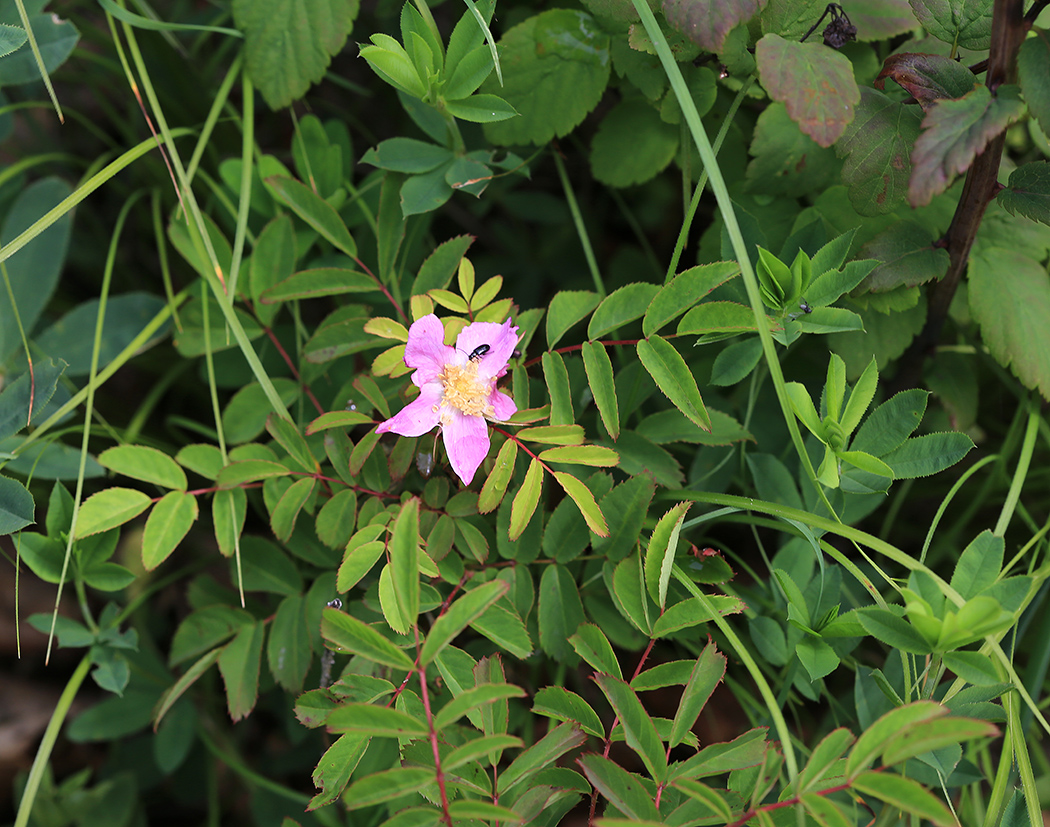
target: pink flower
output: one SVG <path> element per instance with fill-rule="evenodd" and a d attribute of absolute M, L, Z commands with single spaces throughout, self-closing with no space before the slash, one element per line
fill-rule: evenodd
<path fill-rule="evenodd" d="M 411 380 L 420 390 L 419 396 L 394 416 L 377 426 L 377 433 L 391 432 L 408 437 L 419 437 L 439 425 L 451 465 L 464 484 L 469 484 L 478 468 L 489 452 L 490 442 L 486 420 L 505 421 L 518 410 L 514 401 L 496 388 L 496 381 L 506 374 L 508 361 L 518 342 L 517 327 L 512 327 L 509 318 L 505 323 L 476 322 L 465 327 L 459 335 L 454 348 L 443 344 L 444 329 L 441 322 L 433 313 L 416 320 L 409 329 L 404 361 L 407 366 L 415 369 Z"/>

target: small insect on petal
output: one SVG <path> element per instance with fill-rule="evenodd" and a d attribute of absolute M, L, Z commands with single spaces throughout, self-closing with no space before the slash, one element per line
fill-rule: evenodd
<path fill-rule="evenodd" d="M 475 362 L 478 361 L 486 355 L 492 347 L 487 344 L 482 344 L 478 346 L 469 354 L 468 359 Z"/>

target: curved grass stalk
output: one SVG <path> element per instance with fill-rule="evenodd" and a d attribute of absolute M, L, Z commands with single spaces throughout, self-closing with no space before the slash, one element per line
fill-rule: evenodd
<path fill-rule="evenodd" d="M 55 111 L 60 123 L 64 123 L 64 115 L 51 81 L 26 11 L 23 0 L 16 0 L 16 4 L 22 24 L 26 32 L 31 49 L 41 77 L 44 82 Z"/>
<path fill-rule="evenodd" d="M 236 297 L 247 228 L 251 194 L 253 168 L 252 163 L 254 139 L 254 90 L 251 80 L 245 72 L 242 76 L 243 103 L 241 175 L 238 210 L 236 217 L 236 226 L 229 278 L 228 292 L 232 299 Z"/>
<path fill-rule="evenodd" d="M 186 168 L 186 176 L 188 181 L 192 182 L 204 152 L 207 146 L 222 109 L 227 103 L 230 91 L 241 69 L 242 55 L 238 54 L 232 62 L 229 69 L 218 88 L 211 106 L 203 124 L 195 147 Z"/>
<path fill-rule="evenodd" d="M 691 131 L 721 213 L 738 262 L 755 319 L 764 354 L 788 430 L 801 463 L 819 498 L 831 514 L 837 516 L 816 476 L 815 470 L 803 443 L 796 418 L 789 402 L 783 375 L 768 325 L 756 277 L 735 214 L 732 201 L 694 103 L 665 38 L 646 0 L 631 0 L 657 53 Z"/>
<path fill-rule="evenodd" d="M 601 298 L 605 298 L 607 294 L 578 204 L 562 160 L 556 149 L 552 154 L 567 203 L 595 286 L 595 290 Z"/>
<path fill-rule="evenodd" d="M 65 718 L 91 666 L 90 653 L 86 653 L 70 677 L 56 705 L 35 756 L 19 805 L 14 827 L 26 827 L 29 822 L 38 789 Z"/>
<path fill-rule="evenodd" d="M 939 506 L 931 523 L 920 554 L 919 561 L 924 562 L 935 532 L 948 506 L 967 481 L 979 470 L 985 465 L 995 461 L 999 455 L 990 455 L 983 458 L 967 469 L 951 487 Z"/>
<path fill-rule="evenodd" d="M 1020 493 L 1028 471 L 1034 451 L 1035 442 L 1041 417 L 1038 405 L 1035 404 L 1034 399 L 1030 397 L 1027 404 L 1028 412 L 1028 421 L 1017 466 L 1014 473 L 1008 493 L 993 533 L 997 536 L 1002 537 L 1018 504 Z"/>

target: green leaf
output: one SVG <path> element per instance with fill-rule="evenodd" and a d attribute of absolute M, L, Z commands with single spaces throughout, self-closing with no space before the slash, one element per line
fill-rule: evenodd
<path fill-rule="evenodd" d="M 588 341 L 582 345 L 582 356 L 589 385 L 604 426 L 614 440 L 619 436 L 619 425 L 618 406 L 612 364 L 605 347 L 602 343 Z"/>
<path fill-rule="evenodd" d="M 916 781 L 912 779 L 888 773 L 868 771 L 854 779 L 852 785 L 858 792 L 867 794 L 884 801 L 906 812 L 927 820 L 940 827 L 952 827 L 957 823 L 954 816 L 942 802 Z"/>
<path fill-rule="evenodd" d="M 858 431 L 850 446 L 852 450 L 861 451 L 877 457 L 881 457 L 900 447 L 919 425 L 924 415 L 928 393 L 919 389 L 913 389 L 895 394 L 892 398 L 881 404 L 867 419 Z"/>
<path fill-rule="evenodd" d="M 341 650 L 360 655 L 377 663 L 397 669 L 406 670 L 412 669 L 413 663 L 406 654 L 376 630 L 356 618 L 332 608 L 324 608 L 322 615 L 321 633 L 323 638 Z"/>
<path fill-rule="evenodd" d="M 903 52 L 888 56 L 874 84 L 879 89 L 884 90 L 884 78 L 889 77 L 911 94 L 925 111 L 937 100 L 960 98 L 972 90 L 977 82 L 973 72 L 961 63 L 943 55 Z"/>
<path fill-rule="evenodd" d="M 345 788 L 370 742 L 370 738 L 346 734 L 339 737 L 322 755 L 312 775 L 313 784 L 321 790 L 311 800 L 307 807 L 308 810 L 316 809 L 336 801 Z"/>
<path fill-rule="evenodd" d="M 503 444 L 498 453 L 492 470 L 486 479 L 479 494 L 478 509 L 481 513 L 488 513 L 495 509 L 501 502 L 513 475 L 517 453 L 517 442 L 508 439 Z"/>
<path fill-rule="evenodd" d="M 603 515 L 607 515 L 609 534 L 607 538 L 592 538 L 592 547 L 611 562 L 617 562 L 627 555 L 637 545 L 646 515 L 655 490 L 655 481 L 648 475 L 633 476 L 617 485 L 599 501 Z"/>
<path fill-rule="evenodd" d="M 562 723 L 547 733 L 544 737 L 520 754 L 500 773 L 496 788 L 501 798 L 519 783 L 532 777 L 541 769 L 554 765 L 558 758 L 586 742 L 586 737 L 580 729 L 567 723 Z"/>
<path fill-rule="evenodd" d="M 65 261 L 72 224 L 72 212 L 67 212 L 17 251 L 9 256 L 4 263 L 20 321 L 27 334 L 33 330 L 56 286 Z M 70 194 L 71 190 L 68 184 L 58 178 L 50 177 L 21 188 L 7 212 L 0 230 L 0 249 L 8 245 Z M 0 296 L 0 361 L 5 361 L 21 344 L 21 337 L 6 286 Z M 24 56 L 20 54 L 3 59 L 0 66 L 6 67 L 13 61 Z M 38 80 L 39 75 L 34 61 L 30 80 Z M 46 15 L 41 22 L 50 21 L 51 15 Z"/>
<path fill-rule="evenodd" d="M 615 568 L 611 590 L 619 610 L 640 631 L 647 635 L 651 634 L 652 626 L 649 616 L 648 603 L 645 598 L 645 586 L 640 555 L 631 555 L 620 562 Z"/>
<path fill-rule="evenodd" d="M 30 399 L 33 406 L 32 417 L 36 417 L 51 399 L 66 365 L 62 360 L 42 359 L 35 362 L 31 381 L 29 370 L 24 372 L 13 381 L 8 381 L 0 391 L 0 441 L 27 427 L 30 422 Z"/>
<path fill-rule="evenodd" d="M 539 588 L 538 619 L 541 646 L 547 654 L 559 661 L 564 661 L 573 651 L 569 639 L 585 619 L 583 608 L 576 583 L 569 571 L 561 565 L 551 564 L 544 569 Z"/>
<path fill-rule="evenodd" d="M 590 753 L 579 758 L 577 762 L 592 785 L 620 811 L 635 821 L 659 822 L 660 818 L 650 794 L 640 778 L 626 771 L 616 763 L 596 753 Z"/>
<path fill-rule="evenodd" d="M 686 501 L 677 504 L 662 516 L 654 529 L 647 546 L 644 566 L 646 587 L 650 596 L 661 610 L 665 609 L 668 586 L 675 558 L 682 525 L 692 503 Z"/>
<path fill-rule="evenodd" d="M 846 728 L 841 727 L 834 730 L 822 739 L 810 755 L 809 759 L 799 775 L 798 782 L 798 788 L 799 792 L 805 792 L 821 784 L 831 767 L 835 765 L 844 753 L 855 741 L 853 734 Z"/>
<path fill-rule="evenodd" d="M 493 94 L 478 94 L 455 100 L 450 99 L 445 101 L 445 107 L 450 114 L 457 118 L 475 123 L 493 123 L 513 118 L 519 114 L 513 106 L 501 97 Z"/>
<path fill-rule="evenodd" d="M 800 662 L 807 672 L 811 681 L 817 681 L 834 671 L 840 663 L 840 659 L 830 645 L 818 638 L 805 636 L 798 643 L 795 650 Z"/>
<path fill-rule="evenodd" d="M 647 336 L 657 332 L 670 321 L 688 310 L 717 287 L 725 283 L 739 273 L 739 266 L 734 262 L 716 262 L 693 267 L 680 273 L 660 290 L 652 300 L 647 308 L 643 322 L 643 332 Z"/>
<path fill-rule="evenodd" d="M 958 559 L 953 572 L 950 585 L 966 600 L 975 596 L 996 581 L 1002 568 L 1005 549 L 1005 541 L 1003 537 L 992 534 L 991 529 L 985 529 L 967 545 Z"/>
<path fill-rule="evenodd" d="M 416 624 L 419 608 L 419 594 L 420 590 L 419 577 L 419 499 L 413 496 L 402 507 L 394 523 L 390 549 L 390 563 L 394 594 L 398 609 L 406 626 L 410 628 Z"/>
<path fill-rule="evenodd" d="M 739 598 L 723 595 L 708 595 L 707 599 L 708 609 L 698 598 L 688 598 L 672 605 L 657 618 L 653 625 L 652 636 L 658 638 L 704 623 L 710 622 L 716 614 L 723 616 L 744 611 L 744 604 Z"/>
<path fill-rule="evenodd" d="M 232 7 L 235 25 L 244 32 L 247 69 L 254 83 L 272 110 L 286 107 L 305 94 L 310 85 L 322 79 L 332 57 L 343 48 L 359 8 L 359 0 L 320 0 L 304 8 L 289 0 L 234 0 Z"/>
<path fill-rule="evenodd" d="M 594 340 L 643 316 L 647 308 L 659 291 L 658 286 L 647 283 L 632 283 L 618 289 L 606 297 L 595 311 L 588 325 L 588 339 Z"/>
<path fill-rule="evenodd" d="M 333 549 L 346 547 L 349 541 L 355 525 L 357 505 L 357 493 L 352 489 L 344 489 L 335 493 L 322 507 L 317 514 L 316 523 L 317 536 L 323 543 Z"/>
<path fill-rule="evenodd" d="M 98 492 L 87 499 L 80 508 L 75 534 L 78 539 L 102 532 L 121 525 L 133 519 L 147 509 L 151 504 L 150 498 L 143 492 L 131 489 L 115 487 Z"/>
<path fill-rule="evenodd" d="M 592 532 L 600 537 L 608 537 L 608 527 L 603 514 L 596 502 L 592 493 L 588 487 L 576 477 L 564 472 L 554 471 L 553 475 L 555 479 L 579 509 L 588 527 Z"/>
<path fill-rule="evenodd" d="M 54 73 L 69 57 L 79 40 L 79 32 L 71 21 L 61 19 L 54 13 L 34 13 L 44 4 L 37 4 L 35 9 L 28 1 L 25 5 L 29 20 L 29 25 L 33 32 L 45 67 L 49 74 Z M 40 70 L 31 49 L 24 49 L 5 57 L 0 64 L 0 86 L 20 85 L 40 81 Z M 17 12 L 13 19 L 19 20 Z"/>
<path fill-rule="evenodd" d="M 709 641 L 704 648 L 694 665 L 684 689 L 676 711 L 669 740 L 669 746 L 673 748 L 685 740 L 716 687 L 722 680 L 725 674 L 727 662 L 725 656 L 718 652 L 714 643 Z"/>
<path fill-rule="evenodd" d="M 925 206 L 936 195 L 946 190 L 956 176 L 967 171 L 976 155 L 983 151 L 987 144 L 1010 124 L 1020 119 L 1026 110 L 1015 85 L 999 85 L 994 97 L 986 85 L 977 85 L 971 92 L 959 99 L 937 101 L 928 111 L 922 122 L 922 131 L 911 154 L 912 170 L 909 185 L 909 202 L 914 207 Z"/>
<path fill-rule="evenodd" d="M 439 710 L 435 716 L 433 725 L 435 730 L 442 730 L 456 722 L 464 715 L 482 706 L 511 698 L 517 698 L 524 697 L 526 693 L 520 687 L 505 683 L 483 683 L 458 695 Z M 425 732 L 425 724 L 419 722 Z"/>
<path fill-rule="evenodd" d="M 277 197 L 289 207 L 305 222 L 340 251 L 352 258 L 357 258 L 357 249 L 354 241 L 341 218 L 334 208 L 307 186 L 291 178 L 280 176 L 273 176 L 266 179 L 266 183 L 271 187 Z"/>
<path fill-rule="evenodd" d="M 1025 164 L 1017 168 L 1011 173 L 1007 187 L 999 191 L 997 197 L 1001 205 L 1012 215 L 1021 215 L 1034 221 L 1038 221 L 1044 224 L 1050 224 L 1050 162 L 1042 161 Z"/>
<path fill-rule="evenodd" d="M 179 625 L 172 639 L 168 660 L 169 666 L 175 666 L 184 661 L 207 652 L 222 643 L 233 635 L 243 626 L 254 622 L 251 614 L 242 609 L 222 604 L 214 604 L 192 612 Z"/>
<path fill-rule="evenodd" d="M 927 434 L 909 439 L 901 446 L 880 458 L 893 470 L 894 479 L 908 479 L 929 476 L 950 467 L 961 460 L 975 446 L 971 439 L 964 434 L 956 432 Z"/>
<path fill-rule="evenodd" d="M 845 771 L 846 778 L 852 778 L 870 766 L 874 760 L 893 744 L 915 724 L 944 716 L 948 711 L 946 707 L 931 701 L 918 701 L 894 709 L 881 716 L 862 733 L 848 756 Z"/>
<path fill-rule="evenodd" d="M 861 216 L 870 216 L 889 212 L 904 206 L 911 174 L 911 152 L 920 130 L 921 116 L 916 107 L 909 107 L 874 89 L 862 87 L 855 117 L 835 146 L 836 151 L 844 160 L 842 178 L 847 185 L 850 203 Z"/>
<path fill-rule="evenodd" d="M 434 660 L 450 642 L 508 592 L 509 586 L 506 581 L 497 579 L 488 582 L 468 591 L 457 599 L 434 623 L 428 633 L 420 654 L 420 665 L 425 666 Z"/>
<path fill-rule="evenodd" d="M 213 497 L 212 510 L 216 540 L 221 554 L 227 558 L 233 555 L 244 527 L 247 505 L 247 497 L 243 488 L 217 489 Z"/>
<path fill-rule="evenodd" d="M 18 26 L 4 24 L 0 24 L 0 57 L 4 57 L 17 50 L 27 41 L 28 36 L 25 30 Z"/>
<path fill-rule="evenodd" d="M 353 783 L 344 793 L 343 798 L 349 810 L 354 810 L 399 798 L 411 793 L 417 793 L 434 783 L 436 773 L 433 769 L 414 767 L 400 767 L 366 775 Z"/>
<path fill-rule="evenodd" d="M 762 764 L 768 753 L 768 745 L 766 739 L 767 729 L 762 727 L 749 730 L 731 741 L 712 744 L 685 761 L 677 763 L 671 767 L 670 777 L 673 781 L 674 785 L 689 793 L 689 788 L 682 786 L 683 782 L 693 778 L 720 774 L 738 769 Z"/>
<path fill-rule="evenodd" d="M 383 141 L 374 148 L 367 151 L 360 161 L 389 171 L 413 174 L 427 172 L 453 160 L 453 154 L 449 149 L 432 143 L 404 137 L 397 137 Z"/>
<path fill-rule="evenodd" d="M 752 373 L 762 357 L 763 351 L 760 338 L 750 337 L 741 341 L 733 343 L 720 352 L 716 358 L 712 367 L 710 384 L 718 386 L 728 387 L 736 384 Z"/>
<path fill-rule="evenodd" d="M 240 576 L 239 579 L 235 560 L 230 560 L 231 582 L 243 582 L 244 591 L 261 591 L 285 595 L 297 594 L 303 590 L 302 577 L 295 565 L 286 553 L 274 543 L 260 536 L 249 535 L 242 538 L 241 545 Z"/>
<path fill-rule="evenodd" d="M 281 601 L 274 616 L 267 644 L 267 660 L 271 673 L 278 684 L 292 694 L 301 692 L 312 658 L 311 634 L 307 627 L 303 595 L 289 595 Z"/>
<path fill-rule="evenodd" d="M 423 263 L 413 284 L 411 294 L 413 296 L 427 293 L 431 289 L 446 287 L 473 240 L 473 236 L 463 235 L 451 239 L 438 246 L 435 250 Z"/>
<path fill-rule="evenodd" d="M 929 34 L 957 48 L 972 50 L 987 50 L 990 44 L 992 12 L 992 0 L 978 0 L 971 2 L 964 0 L 911 0 L 912 9 L 916 17 Z"/>
<path fill-rule="evenodd" d="M 257 621 L 241 627 L 230 643 L 226 644 L 218 658 L 219 669 L 225 683 L 229 714 L 234 721 L 240 720 L 248 715 L 254 707 L 257 697 L 262 648 L 265 628 L 263 622 Z"/>
<path fill-rule="evenodd" d="M 520 738 L 507 735 L 500 734 L 476 738 L 451 751 L 443 761 L 442 765 L 447 772 L 455 769 L 490 753 L 495 750 L 502 750 L 512 748 L 521 748 L 523 744 Z"/>
<path fill-rule="evenodd" d="M 501 123 L 486 125 L 485 132 L 489 140 L 496 144 L 507 145 L 531 143 L 539 145 L 569 133 L 597 105 L 607 85 L 611 66 L 609 55 L 609 37 L 590 15 L 581 11 L 552 9 L 530 17 L 504 34 L 499 43 L 500 62 L 503 70 L 503 85 L 491 78 L 481 87 L 481 91 L 499 94 L 520 116 Z"/>
<path fill-rule="evenodd" d="M 1035 36 L 1024 40 L 1018 53 L 1017 66 L 1019 83 L 1030 114 L 1034 117 L 1045 134 L 1050 134 L 1050 89 L 1045 82 L 1045 78 L 1050 75 L 1050 40 L 1045 29 L 1033 29 Z"/>
<path fill-rule="evenodd" d="M 545 444 L 568 445 L 579 445 L 584 443 L 584 432 L 582 426 L 576 425 L 561 426 L 540 426 L 523 429 L 517 432 L 517 437 L 522 440 Z"/>
<path fill-rule="evenodd" d="M 998 728 L 989 722 L 964 718 L 952 717 L 922 721 L 910 727 L 888 746 L 882 756 L 883 766 L 890 766 L 941 748 L 982 737 L 992 737 L 1000 733 Z"/>
<path fill-rule="evenodd" d="M 698 801 L 714 814 L 719 819 L 729 824 L 734 818 L 733 812 L 729 807 L 721 793 L 689 778 L 679 778 L 674 781 L 674 787 L 684 793 L 692 799 Z"/>
<path fill-rule="evenodd" d="M 301 511 L 312 495 L 317 485 L 317 480 L 312 477 L 301 477 L 288 487 L 271 510 L 270 527 L 276 537 L 283 542 L 287 542 L 291 538 L 296 522 Z"/>
<path fill-rule="evenodd" d="M 517 540 L 526 529 L 537 507 L 542 487 L 543 468 L 540 462 L 535 458 L 531 461 L 523 482 L 512 503 L 510 519 L 509 536 L 512 541 Z"/>
<path fill-rule="evenodd" d="M 456 819 L 457 823 L 466 823 L 467 819 L 488 821 L 500 824 L 515 824 L 521 821 L 521 817 L 514 810 L 481 800 L 473 799 L 460 799 L 449 803 L 449 814 Z"/>
<path fill-rule="evenodd" d="M 929 642 L 910 624 L 888 610 L 876 607 L 866 607 L 857 611 L 856 616 L 868 634 L 885 643 L 887 646 L 915 654 L 926 655 L 931 654 L 932 648 Z"/>
<path fill-rule="evenodd" d="M 679 128 L 661 119 L 659 112 L 646 100 L 638 98 L 628 98 L 617 104 L 603 118 L 592 140 L 590 158 L 591 170 L 596 180 L 609 186 L 621 188 L 643 183 L 653 178 L 667 167 L 676 154 L 679 144 Z"/>
<path fill-rule="evenodd" d="M 551 402 L 551 410 L 550 421 L 552 426 L 571 425 L 575 423 L 575 418 L 572 406 L 571 390 L 567 371 L 564 360 L 559 353 L 551 351 L 542 354 L 542 364 L 544 376 Z"/>
<path fill-rule="evenodd" d="M 547 312 L 546 327 L 546 335 L 549 348 L 553 348 L 567 331 L 593 311 L 601 301 L 601 297 L 597 294 L 589 291 L 560 291 L 552 298 Z"/>
<path fill-rule="evenodd" d="M 775 101 L 764 109 L 756 122 L 754 136 L 749 151 L 753 158 L 747 168 L 746 175 L 749 192 L 795 197 L 821 191 L 834 183 L 839 164 L 833 150 L 821 146 L 801 130 L 796 122 L 790 118 L 783 103 Z"/>
<path fill-rule="evenodd" d="M 615 467 L 618 461 L 618 455 L 612 449 L 595 445 L 583 445 L 579 446 L 565 446 L 550 448 L 541 452 L 537 457 L 544 462 L 557 462 L 584 465 L 594 467 Z"/>
<path fill-rule="evenodd" d="M 677 330 L 678 335 L 713 333 L 732 334 L 758 330 L 751 308 L 739 303 L 726 301 L 712 301 L 703 303 L 691 309 L 679 323 Z"/>
<path fill-rule="evenodd" d="M 886 292 L 902 286 L 911 287 L 941 278 L 947 271 L 950 256 L 943 247 L 936 246 L 929 230 L 910 220 L 902 220 L 892 225 L 868 241 L 862 249 L 861 255 L 880 261 L 868 274 L 861 291 Z"/>
<path fill-rule="evenodd" d="M 262 292 L 259 297 L 263 304 L 277 304 L 296 299 L 307 299 L 351 293 L 376 291 L 380 289 L 374 278 L 364 273 L 344 268 L 316 268 L 297 272 L 280 282 Z"/>
<path fill-rule="evenodd" d="M 711 430 L 710 418 L 702 399 L 694 377 L 684 359 L 670 343 L 658 336 L 654 336 L 638 341 L 637 350 L 640 360 L 659 388 L 683 414 L 700 427 L 707 431 Z"/>
<path fill-rule="evenodd" d="M 580 657 L 598 672 L 612 675 L 618 678 L 622 678 L 621 668 L 610 643 L 600 627 L 590 623 L 583 623 L 578 626 L 576 632 L 569 638 L 569 642 Z"/>
<path fill-rule="evenodd" d="M 1050 313 L 1050 287 L 1044 266 L 1021 252 L 996 247 L 977 251 L 970 258 L 968 277 L 970 313 L 980 326 L 983 341 L 1000 364 L 1008 367 L 1028 387 L 1038 389 L 1045 397 L 1050 398 L 1050 361 L 1044 357 L 1050 350 L 1050 327 L 1044 323 Z"/>
<path fill-rule="evenodd" d="M 841 137 L 848 124 L 853 121 L 860 94 L 850 61 L 836 51 L 817 43 L 797 43 L 771 33 L 763 36 L 755 46 L 755 56 L 761 82 L 773 99 L 784 103 L 789 115 L 799 126 L 801 131 L 823 147 L 829 147 Z"/>
<path fill-rule="evenodd" d="M 147 519 L 142 538 L 142 558 L 144 567 L 148 571 L 153 570 L 169 556 L 184 538 L 198 517 L 199 509 L 195 496 L 184 491 L 171 491 L 158 501 Z"/>
<path fill-rule="evenodd" d="M 392 738 L 415 737 L 425 735 L 428 730 L 424 722 L 409 714 L 392 708 L 369 703 L 346 703 L 330 712 L 325 723 L 328 731 L 338 733 L 346 732 Z"/>
<path fill-rule="evenodd" d="M 26 488 L 19 482 L 10 478 L 0 475 L 0 536 L 13 533 L 35 522 L 34 517 L 35 505 L 32 496 Z"/>

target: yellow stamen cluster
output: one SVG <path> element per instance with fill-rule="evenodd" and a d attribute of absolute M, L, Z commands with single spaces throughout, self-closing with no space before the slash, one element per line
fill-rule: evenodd
<path fill-rule="evenodd" d="M 450 406 L 469 416 L 483 416 L 491 419 L 496 412 L 489 402 L 493 381 L 479 378 L 477 372 L 477 363 L 468 362 L 461 366 L 447 365 L 440 377 L 444 387 L 443 399 L 440 407 Z M 435 407 L 435 413 L 441 413 L 443 421 L 448 413 Z"/>

